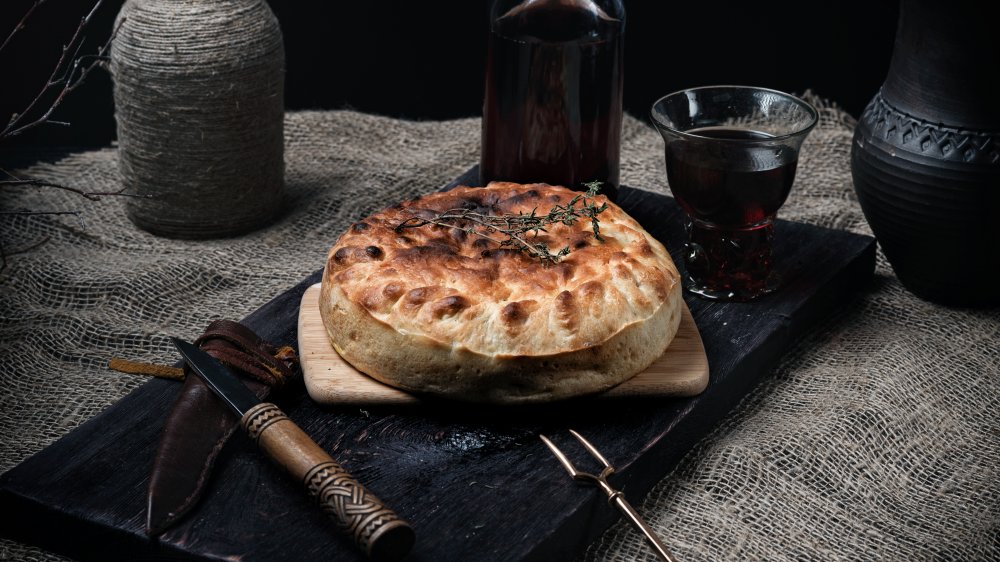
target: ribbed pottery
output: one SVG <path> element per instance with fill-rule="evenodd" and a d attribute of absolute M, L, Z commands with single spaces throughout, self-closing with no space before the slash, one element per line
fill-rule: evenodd
<path fill-rule="evenodd" d="M 922 0 L 902 0 L 890 70 L 884 84 L 866 108 L 855 131 L 851 162 L 854 184 L 864 214 L 901 283 L 921 298 L 949 305 L 986 306 L 1000 304 L 998 277 L 1000 270 L 1000 40 L 992 19 L 984 15 L 982 5 L 967 0 L 945 3 Z"/>

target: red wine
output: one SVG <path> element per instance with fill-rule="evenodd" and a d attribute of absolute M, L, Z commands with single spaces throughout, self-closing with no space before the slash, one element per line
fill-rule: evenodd
<path fill-rule="evenodd" d="M 686 131 L 690 134 L 708 138 L 701 140 L 688 137 L 671 141 L 666 147 L 668 181 L 672 193 L 689 217 L 685 264 L 690 290 L 709 296 L 739 299 L 744 296 L 749 298 L 768 292 L 771 269 L 771 244 L 773 236 L 773 219 L 790 192 L 797 165 L 797 151 L 778 142 L 768 143 L 772 135 L 752 130 L 723 127 L 709 127 Z"/>
<path fill-rule="evenodd" d="M 563 2 L 539 2 L 518 11 L 514 10 L 495 20 L 490 36 L 483 115 L 481 173 L 482 181 L 545 182 L 579 189 L 583 182 L 600 181 L 606 184 L 605 194 L 614 199 L 619 182 L 619 160 L 622 117 L 622 34 L 620 21 L 602 18 L 578 6 Z"/>
<path fill-rule="evenodd" d="M 794 179 L 798 157 L 793 149 L 780 145 L 743 143 L 739 140 L 765 140 L 774 136 L 758 131 L 724 127 L 706 127 L 686 132 L 711 139 L 722 139 L 738 141 L 730 143 L 684 139 L 670 142 L 666 148 L 668 183 L 677 201 L 691 217 L 720 226 L 750 226 L 772 218 L 788 196 Z"/>

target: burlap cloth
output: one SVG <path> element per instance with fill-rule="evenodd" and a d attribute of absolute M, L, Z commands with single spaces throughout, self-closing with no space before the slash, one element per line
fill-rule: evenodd
<path fill-rule="evenodd" d="M 1000 560 L 1000 324 L 997 311 L 955 310 L 923 302 L 904 290 L 880 255 L 875 281 L 858 299 L 808 334 L 769 376 L 637 506 L 680 560 L 867 560 Z M 287 211 L 274 226 L 234 240 L 183 242 L 156 238 L 134 228 L 125 218 L 120 197 L 91 202 L 53 189 L 4 191 L 2 209 L 75 210 L 80 216 L 1 216 L 3 242 L 9 252 L 48 237 L 46 244 L 14 257 L 0 277 L 0 411 L 0 471 L 5 471 L 52 442 L 145 381 L 106 369 L 111 355 L 164 363 L 176 360 L 167 335 L 194 337 L 212 318 L 241 318 L 322 265 L 329 245 L 349 222 L 398 200 L 435 190 L 478 160 L 480 121 L 410 122 L 346 111 L 289 113 L 286 120 Z M 795 187 L 782 217 L 869 234 L 851 186 L 849 154 L 853 121 L 845 113 L 823 104 L 820 123 L 804 146 Z M 626 119 L 621 166 L 623 183 L 666 192 L 660 137 L 639 119 Z M 76 154 L 20 173 L 95 191 L 116 190 L 118 175 L 114 148 Z M 601 537 L 584 556 L 588 560 L 653 559 L 638 533 L 620 522 Z M 57 560 L 61 558 L 3 540 L 0 559 Z M 927 256 L 946 266 L 947 256 Z"/>

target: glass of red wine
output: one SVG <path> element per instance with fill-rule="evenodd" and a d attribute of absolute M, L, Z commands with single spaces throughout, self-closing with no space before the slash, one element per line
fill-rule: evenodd
<path fill-rule="evenodd" d="M 749 86 L 708 86 L 679 91 L 660 98 L 652 106 L 651 119 L 664 140 L 668 186 L 685 213 L 687 238 L 684 251 L 685 287 L 690 292 L 715 300 L 748 301 L 774 291 L 780 284 L 779 276 L 772 272 L 772 241 L 776 213 L 788 196 L 794 179 L 800 146 L 819 119 L 816 110 L 803 100 L 779 91 Z"/>

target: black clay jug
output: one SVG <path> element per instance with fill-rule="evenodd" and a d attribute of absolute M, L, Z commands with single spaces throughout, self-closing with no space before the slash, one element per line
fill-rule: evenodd
<path fill-rule="evenodd" d="M 966 0 L 943 3 L 929 0 L 902 0 L 894 49 L 887 79 L 865 110 L 855 130 L 851 162 L 854 185 L 864 214 L 902 285 L 923 299 L 956 306 L 988 306 L 1000 304 L 1000 85 L 1000 35 L 982 3 Z"/>

